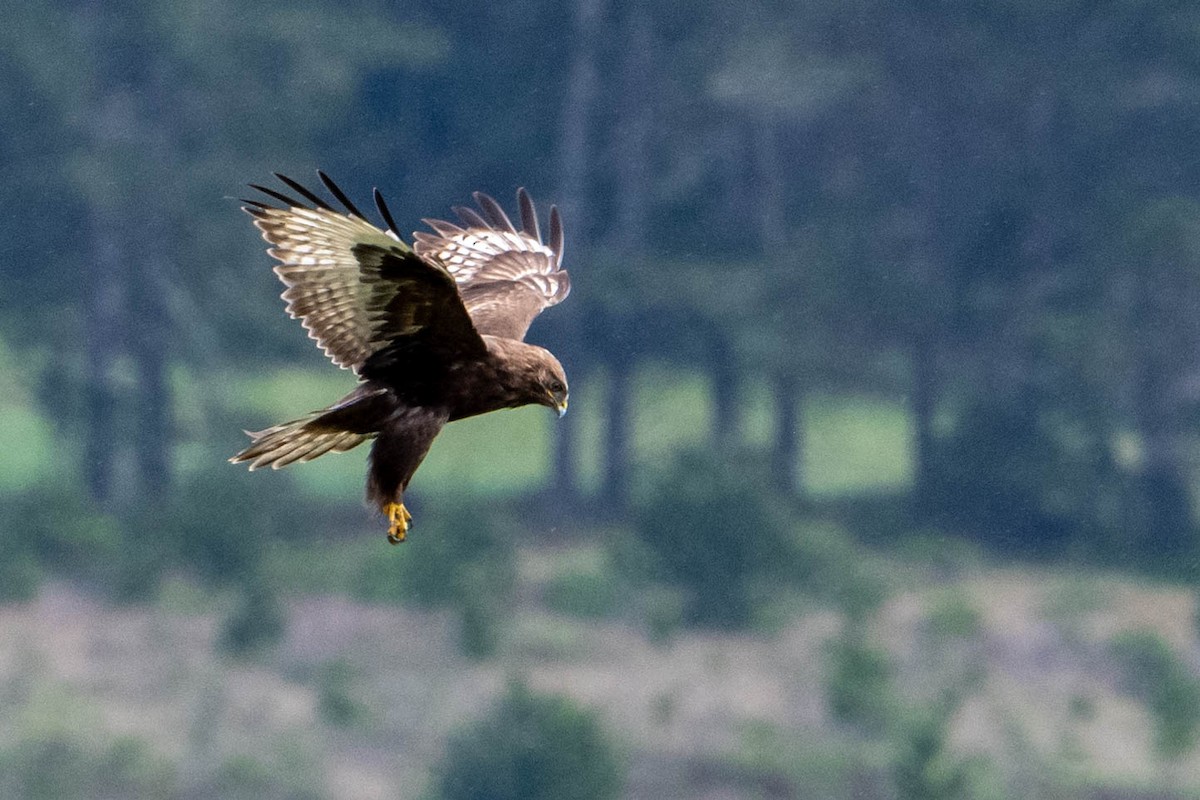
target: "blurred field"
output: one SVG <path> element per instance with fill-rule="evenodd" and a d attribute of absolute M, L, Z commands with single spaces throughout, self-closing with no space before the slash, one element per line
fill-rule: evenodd
<path fill-rule="evenodd" d="M 628 798 L 757 797 L 771 779 L 809 788 L 838 786 L 882 756 L 830 719 L 823 692 L 824 654 L 845 623 L 832 608 L 810 608 L 772 634 L 679 633 L 657 644 L 632 619 L 584 620 L 549 611 L 538 599 L 545 585 L 589 557 L 573 550 L 525 548 L 522 555 L 522 600 L 506 611 L 506 642 L 496 657 L 480 664 L 458 654 L 454 618 L 449 613 L 353 602 L 340 594 L 295 586 L 288 595 L 289 633 L 272 655 L 245 664 L 220 658 L 212 643 L 226 598 L 179 582 L 167 585 L 154 607 L 107 606 L 61 583 L 46 588 L 37 601 L 0 609 L 0 691 L 11 711 L 0 725 L 0 751 L 27 737 L 71 743 L 83 752 L 122 752 L 146 769 L 174 764 L 227 772 L 244 762 L 283 781 L 349 800 L 407 796 L 430 779 L 429 767 L 451 730 L 475 717 L 513 674 L 525 674 L 535 688 L 566 694 L 599 711 L 631 764 Z M 1122 630 L 1153 630 L 1182 650 L 1196 649 L 1193 597 L 1185 591 L 1140 586 L 1118 577 L 1004 569 L 971 569 L 955 580 L 920 586 L 912 573 L 872 620 L 872 639 L 890 655 L 907 698 L 930 697 L 963 670 L 974 670 L 973 689 L 951 722 L 951 747 L 961 757 L 983 756 L 1040 797 L 1072 796 L 1091 785 L 1156 786 L 1167 772 L 1179 790 L 1200 791 L 1200 754 L 1167 764 L 1154 753 L 1152 717 L 1121 690 L 1118 672 L 1102 654 L 1107 641 Z M 350 574 L 367 549 L 320 546 L 290 553 L 280 577 L 297 576 L 298 559 L 337 575 Z M 338 688 L 360 711 L 349 724 L 329 720 L 322 710 L 329 687 L 321 681 L 330 664 L 342 664 L 348 682 Z M 950 628 L 938 622 L 949 598 L 980 613 L 971 626 Z M 1042 794 L 1050 785 L 1070 794 Z"/>
<path fill-rule="evenodd" d="M 806 446 L 801 466 L 808 490 L 819 496 L 904 489 L 910 480 L 910 421 L 904 406 L 880 398 L 820 396 L 809 397 L 803 410 Z M 551 447 L 550 430 L 556 421 L 547 409 L 526 407 L 453 423 L 440 435 L 413 482 L 414 491 L 434 495 L 448 491 L 494 496 L 525 492 L 546 482 Z M 675 450 L 704 441 L 711 424 L 711 403 L 706 380 L 697 374 L 652 365 L 636 373 L 632 421 L 635 462 L 661 465 Z M 256 376 L 236 375 L 223 379 L 222 397 L 229 398 L 227 412 L 246 428 L 273 424 L 328 405 L 353 387 L 351 374 L 327 369 L 283 369 Z M 579 428 L 578 468 L 585 490 L 598 487 L 600 465 L 599 456 L 605 421 L 603 375 L 582 375 L 573 381 L 570 413 Z M 344 500 L 362 492 L 366 447 L 348 453 L 329 456 L 291 470 L 298 485 L 315 497 Z M 742 435 L 752 446 L 767 447 L 773 434 L 762 394 L 753 385 L 746 389 L 746 411 L 741 422 Z M 184 467 L 201 468 L 199 460 L 212 455 L 195 446 Z M 35 438 L 25 445 L 33 452 L 45 442 Z M 229 438 L 230 431 L 204 433 Z"/>

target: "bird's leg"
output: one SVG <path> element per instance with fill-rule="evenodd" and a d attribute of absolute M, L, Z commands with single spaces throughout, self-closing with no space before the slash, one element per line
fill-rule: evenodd
<path fill-rule="evenodd" d="M 398 544 L 404 541 L 412 519 L 411 515 L 402 503 L 390 502 L 385 504 L 382 510 L 389 520 L 388 541 L 393 544 Z"/>

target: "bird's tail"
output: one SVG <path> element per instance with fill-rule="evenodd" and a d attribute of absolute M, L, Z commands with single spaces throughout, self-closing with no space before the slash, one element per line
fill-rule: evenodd
<path fill-rule="evenodd" d="M 293 463 L 309 461 L 329 452 L 344 452 L 373 437 L 374 433 L 357 433 L 330 427 L 322 418 L 328 413 L 322 411 L 257 432 L 245 431 L 254 442 L 229 460 L 233 463 L 248 462 L 250 470 L 268 466 L 276 470 Z"/>

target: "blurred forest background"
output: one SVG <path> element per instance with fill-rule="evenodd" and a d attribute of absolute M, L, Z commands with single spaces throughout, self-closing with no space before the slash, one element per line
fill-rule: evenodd
<path fill-rule="evenodd" d="M 17 798 L 866 798 L 1067 798 L 1119 800 L 1200 797 L 1200 641 L 1196 615 L 1200 288 L 1200 6 L 1167 0 L 690 2 L 623 0 L 291 3 L 24 0 L 0 3 L 0 411 L 0 795 Z M 558 353 L 572 379 L 572 410 L 562 422 L 535 408 L 455 424 L 438 441 L 412 486 L 416 526 L 410 543 L 393 549 L 361 502 L 365 451 L 254 476 L 225 462 L 252 430 L 328 404 L 350 386 L 284 313 L 271 263 L 236 199 L 277 170 L 307 182 L 319 166 L 363 202 L 378 185 L 404 230 L 484 190 L 511 207 L 516 186 L 563 209 L 573 296 L 537 321 L 530 337 Z"/>

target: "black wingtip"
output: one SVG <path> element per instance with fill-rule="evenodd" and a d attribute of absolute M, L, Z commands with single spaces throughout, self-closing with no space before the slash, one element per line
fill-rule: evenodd
<path fill-rule="evenodd" d="M 289 207 L 303 207 L 303 204 L 288 196 L 282 193 L 264 186 L 256 184 L 249 184 L 249 187 L 266 195 L 284 204 Z"/>
<path fill-rule="evenodd" d="M 373 197 L 377 208 L 384 221 L 392 233 L 399 238 L 401 235 L 395 223 L 381 192 L 377 187 L 373 189 Z"/>
<path fill-rule="evenodd" d="M 321 170 L 317 170 L 317 175 L 324 185 L 347 210 L 351 214 L 367 222 L 366 218 L 331 178 Z"/>
<path fill-rule="evenodd" d="M 273 175 L 282 182 L 312 203 L 315 207 L 330 211 L 334 210 L 323 199 L 293 179 L 276 171 Z"/>
<path fill-rule="evenodd" d="M 564 243 L 564 235 L 561 215 L 557 206 L 553 204 L 550 209 L 550 220 L 549 241 L 548 246 L 555 253 L 558 265 L 561 267 L 563 255 Z"/>

